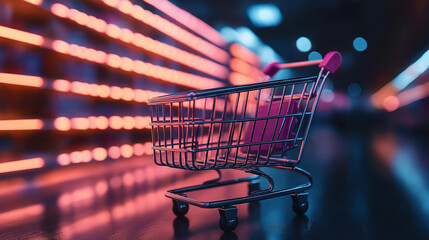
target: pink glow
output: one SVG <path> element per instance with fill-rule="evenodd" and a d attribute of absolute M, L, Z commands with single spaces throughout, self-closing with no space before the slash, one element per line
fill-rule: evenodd
<path fill-rule="evenodd" d="M 62 4 L 58 3 L 54 3 L 51 7 L 51 12 L 56 15 L 63 18 L 66 18 L 68 15 L 69 10 L 68 7 L 67 7 Z"/>
<path fill-rule="evenodd" d="M 53 89 L 57 91 L 63 92 L 67 92 L 70 91 L 70 82 L 66 80 L 60 79 L 58 79 L 53 82 Z"/>
<path fill-rule="evenodd" d="M 127 0 L 122 0 L 117 7 L 119 10 L 125 14 L 130 14 L 132 10 L 133 6 L 132 3 Z"/>
<path fill-rule="evenodd" d="M 99 97 L 105 98 L 109 97 L 110 93 L 110 87 L 106 85 L 99 85 L 97 89 L 97 93 Z"/>
<path fill-rule="evenodd" d="M 90 162 L 92 160 L 92 156 L 91 151 L 87 150 L 85 150 L 81 152 L 82 160 L 82 162 Z"/>
<path fill-rule="evenodd" d="M 42 120 L 38 119 L 17 119 L 15 120 L 0 120 L 0 131 L 11 131 L 30 130 L 38 130 L 42 129 L 43 125 L 43 124 Z"/>
<path fill-rule="evenodd" d="M 97 117 L 96 121 L 96 125 L 98 129 L 103 130 L 108 128 L 109 124 L 109 120 L 106 118 L 108 117 L 100 116 L 98 117 Z"/>
<path fill-rule="evenodd" d="M 42 158 L 30 158 L 32 159 L 17 160 L 19 161 L 1 162 L 0 165 L 0 173 L 14 172 L 19 171 L 34 169 L 41 168 L 44 166 L 44 159 Z"/>
<path fill-rule="evenodd" d="M 128 129 L 133 129 L 135 126 L 135 121 L 133 117 L 127 116 L 123 118 L 123 126 L 124 128 L 130 130 Z"/>
<path fill-rule="evenodd" d="M 260 61 L 258 56 L 254 53 L 249 50 L 240 44 L 235 43 L 231 45 L 230 50 L 230 51 L 233 56 L 252 64 L 253 65 L 257 67 L 261 66 L 260 65 Z"/>
<path fill-rule="evenodd" d="M 71 124 L 70 119 L 69 119 L 66 117 L 59 117 L 54 120 L 54 126 L 57 130 L 62 131 L 69 131 L 71 128 Z"/>
<path fill-rule="evenodd" d="M 148 155 L 153 155 L 152 144 L 151 142 L 146 142 L 144 145 L 145 150 L 145 154 Z"/>
<path fill-rule="evenodd" d="M 131 59 L 127 57 L 123 57 L 121 58 L 122 60 L 121 69 L 125 71 L 131 71 L 134 67 L 134 61 Z"/>
<path fill-rule="evenodd" d="M 122 157 L 126 158 L 130 158 L 133 154 L 133 147 L 131 145 L 125 144 L 120 147 L 121 151 L 121 153 Z"/>
<path fill-rule="evenodd" d="M 108 153 L 109 157 L 113 159 L 117 159 L 120 158 L 121 154 L 121 151 L 119 147 L 117 146 L 113 146 L 108 149 Z"/>
<path fill-rule="evenodd" d="M 34 45 L 41 46 L 45 43 L 45 38 L 39 35 L 26 32 L 2 26 L 0 26 L 0 37 L 3 37 L 9 39 L 26 43 Z"/>
<path fill-rule="evenodd" d="M 64 153 L 59 155 L 58 154 L 57 161 L 61 166 L 65 166 L 70 164 L 71 162 L 70 156 L 68 154 Z"/>
<path fill-rule="evenodd" d="M 115 39 L 118 39 L 121 35 L 121 30 L 117 25 L 111 24 L 109 24 L 107 25 L 106 34 L 109 36 Z"/>
<path fill-rule="evenodd" d="M 0 83 L 23 86 L 33 87 L 37 87 L 39 88 L 43 86 L 44 82 L 42 78 L 40 77 L 32 76 L 17 74 L 4 73 L 0 73 Z"/>
<path fill-rule="evenodd" d="M 133 145 L 134 153 L 137 156 L 141 156 L 145 153 L 145 149 L 143 145 L 144 144 L 138 143 L 137 143 Z"/>
<path fill-rule="evenodd" d="M 96 148 L 92 150 L 92 153 L 94 160 L 98 161 L 102 161 L 106 159 L 107 157 L 107 152 L 105 148 L 99 147 L 100 148 Z"/>
<path fill-rule="evenodd" d="M 77 163 L 81 163 L 83 159 L 83 157 L 80 151 L 75 151 L 71 153 L 70 152 L 70 156 L 71 162 L 76 164 Z"/>
<path fill-rule="evenodd" d="M 93 116 L 89 116 L 91 117 L 88 117 L 89 123 L 89 129 L 96 129 L 97 127 L 96 123 L 97 117 Z"/>
<path fill-rule="evenodd" d="M 135 183 L 134 175 L 132 173 L 128 172 L 123 175 L 123 183 L 124 185 L 129 187 L 134 185 Z"/>
<path fill-rule="evenodd" d="M 89 120 L 86 118 L 72 118 L 71 121 L 71 126 L 73 129 L 82 130 L 86 130 L 88 129 L 90 124 L 89 125 Z"/>
<path fill-rule="evenodd" d="M 103 0 L 103 2 L 109 6 L 114 7 L 116 7 L 119 1 L 120 0 Z"/>
<path fill-rule="evenodd" d="M 132 42 L 134 38 L 134 34 L 131 30 L 124 28 L 123 27 L 121 34 L 120 39 L 125 42 L 127 43 L 131 43 Z"/>
<path fill-rule="evenodd" d="M 383 106 L 386 110 L 390 112 L 394 111 L 399 108 L 399 101 L 397 97 L 393 96 L 390 96 L 386 98 L 385 99 L 383 102 Z"/>
<path fill-rule="evenodd" d="M 67 42 L 60 40 L 54 40 L 52 43 L 52 47 L 55 51 L 66 54 L 67 52 L 68 54 L 69 48 L 69 44 Z"/>
<path fill-rule="evenodd" d="M 191 33 L 159 16 L 148 11 L 143 10 L 140 6 L 136 5 L 132 5 L 128 0 L 124 0 L 119 4 L 124 6 L 119 9 L 124 13 L 131 16 L 139 20 L 165 34 L 188 46 L 213 59 L 220 62 L 225 63 L 229 60 L 229 55 L 222 49 L 206 41 Z M 111 7 L 113 4 L 104 2 Z M 129 6 L 133 7 L 131 10 Z"/>
<path fill-rule="evenodd" d="M 123 121 L 121 117 L 117 116 L 113 116 L 109 118 L 109 124 L 112 129 L 121 129 L 123 126 Z"/>
<path fill-rule="evenodd" d="M 134 90 L 130 88 L 123 88 L 122 91 L 123 89 L 123 94 L 122 99 L 126 101 L 132 101 L 134 99 L 135 95 Z"/>
<path fill-rule="evenodd" d="M 34 5 L 38 5 L 38 6 L 42 4 L 43 0 L 25 0 L 25 1 Z"/>
<path fill-rule="evenodd" d="M 107 59 L 107 63 L 110 67 L 115 68 L 119 68 L 121 65 L 121 59 L 118 55 L 114 54 L 109 54 Z"/>
<path fill-rule="evenodd" d="M 106 181 L 102 180 L 98 181 L 95 185 L 95 191 L 96 195 L 101 196 L 103 196 L 108 190 L 108 185 Z"/>
<path fill-rule="evenodd" d="M 111 90 L 110 92 L 110 96 L 112 99 L 116 99 L 117 100 L 122 98 L 123 93 L 122 88 L 115 86 L 113 86 L 109 89 Z"/>

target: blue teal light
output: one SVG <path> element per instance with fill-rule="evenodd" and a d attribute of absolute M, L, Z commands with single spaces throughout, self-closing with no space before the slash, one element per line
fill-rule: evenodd
<path fill-rule="evenodd" d="M 368 45 L 367 46 L 367 42 L 364 38 L 360 37 L 356 37 L 358 38 L 355 38 L 353 42 L 353 46 L 355 50 L 361 52 L 366 50 Z"/>
<path fill-rule="evenodd" d="M 311 41 L 306 37 L 300 37 L 296 42 L 296 46 L 299 51 L 303 52 L 307 52 L 311 49 L 312 45 Z"/>
<path fill-rule="evenodd" d="M 316 51 L 312 51 L 308 56 L 308 59 L 309 61 L 320 60 L 322 59 L 322 55 L 320 53 Z"/>
<path fill-rule="evenodd" d="M 360 85 L 356 83 L 351 83 L 348 87 L 348 94 L 352 97 L 357 97 L 361 94 L 362 90 Z"/>
<path fill-rule="evenodd" d="M 282 16 L 281 12 L 277 6 L 273 4 L 259 4 L 251 6 L 250 6 L 247 11 L 248 16 L 254 26 L 259 27 L 269 27 L 276 26 L 280 24 L 282 20 Z"/>
<path fill-rule="evenodd" d="M 402 90 L 429 68 L 429 50 L 428 50 L 414 63 L 402 72 L 393 80 L 393 84 L 398 90 Z"/>

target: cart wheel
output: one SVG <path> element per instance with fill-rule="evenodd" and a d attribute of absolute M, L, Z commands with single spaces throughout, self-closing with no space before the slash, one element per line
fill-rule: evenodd
<path fill-rule="evenodd" d="M 259 180 L 255 180 L 248 183 L 248 195 L 250 195 L 253 193 L 251 192 L 259 191 L 260 189 L 260 184 Z"/>
<path fill-rule="evenodd" d="M 238 224 L 237 211 L 237 207 L 233 206 L 229 206 L 229 207 L 220 208 L 219 210 L 220 218 L 219 225 L 221 229 L 225 232 L 230 232 L 236 229 L 236 228 Z"/>
<path fill-rule="evenodd" d="M 173 207 L 172 209 L 174 214 L 179 217 L 182 216 L 183 216 L 188 212 L 189 208 L 189 204 L 181 201 L 175 200 L 173 200 Z"/>
<path fill-rule="evenodd" d="M 303 215 L 307 210 L 309 205 L 308 202 L 308 193 L 296 193 L 298 194 L 293 194 L 291 195 L 292 199 L 292 207 L 294 212 L 298 215 Z"/>

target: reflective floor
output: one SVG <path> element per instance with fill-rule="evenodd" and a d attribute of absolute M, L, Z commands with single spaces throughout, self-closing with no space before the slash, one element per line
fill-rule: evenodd
<path fill-rule="evenodd" d="M 24 178 L 9 178 L 0 180 L 0 239 L 429 239 L 429 141 L 423 133 L 372 125 L 373 118 L 356 123 L 358 127 L 351 127 L 340 117 L 327 123 L 322 118 L 313 126 L 303 160 L 300 166 L 313 174 L 314 184 L 310 191 L 309 210 L 305 216 L 295 216 L 291 208 L 291 200 L 289 196 L 266 200 L 259 203 L 238 205 L 239 225 L 234 233 L 224 234 L 218 227 L 219 215 L 217 209 L 202 209 L 191 206 L 186 217 L 176 218 L 171 211 L 171 201 L 163 196 L 166 189 L 196 184 L 217 176 L 215 172 L 191 172 L 155 166 L 149 158 L 131 159 L 67 168 L 46 173 L 29 175 Z M 247 193 L 246 183 L 228 187 L 193 193 L 192 197 L 204 200 L 218 199 L 243 195 Z M 264 169 L 276 179 L 276 189 L 302 183 L 305 179 L 282 170 Z M 240 171 L 227 170 L 224 175 L 228 178 L 244 176 Z"/>

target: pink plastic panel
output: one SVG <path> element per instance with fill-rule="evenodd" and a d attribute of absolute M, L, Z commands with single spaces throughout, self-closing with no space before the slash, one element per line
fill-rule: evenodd
<path fill-rule="evenodd" d="M 279 140 L 293 139 L 296 135 L 291 131 L 297 123 L 296 117 L 285 117 L 287 118 L 282 118 L 266 120 L 260 120 L 256 121 L 256 125 L 254 131 L 253 138 L 251 138 L 254 122 L 249 122 L 245 130 L 244 144 L 266 142 L 272 140 L 274 132 L 275 134 L 274 140 L 277 140 L 277 135 Z M 290 100 L 285 99 L 281 111 L 281 115 L 292 114 L 299 112 L 298 111 L 297 101 L 292 100 L 288 114 L 287 112 Z M 260 154 L 267 155 L 270 149 L 270 144 L 263 144 L 261 145 L 256 145 L 250 146 L 249 154 L 257 154 L 260 146 L 261 146 Z M 269 116 L 276 116 L 278 115 L 281 102 L 279 101 L 273 101 L 270 111 Z M 268 103 L 260 106 L 256 117 L 267 117 L 269 107 Z M 281 151 L 285 148 L 286 142 L 281 143 L 276 143 L 274 146 L 273 152 Z M 247 154 L 249 147 L 241 147 L 240 151 Z M 288 146 L 292 148 L 293 142 L 287 142 Z M 264 126 L 267 121 L 267 125 L 264 132 Z M 284 120 L 283 128 L 281 128 L 283 120 Z"/>
<path fill-rule="evenodd" d="M 340 66 L 342 62 L 342 57 L 340 53 L 336 51 L 331 52 L 327 53 L 323 59 L 323 60 L 319 65 L 319 67 L 324 68 L 332 73 L 336 73 L 335 72 Z"/>

